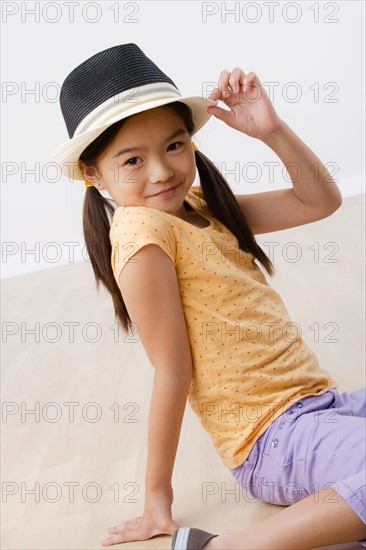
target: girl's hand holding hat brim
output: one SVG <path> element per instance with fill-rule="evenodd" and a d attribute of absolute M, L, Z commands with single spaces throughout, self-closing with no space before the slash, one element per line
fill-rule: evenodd
<path fill-rule="evenodd" d="M 233 128 L 252 137 L 259 139 L 263 139 L 268 137 L 282 128 L 282 121 L 276 112 L 269 99 L 267 94 L 258 77 L 254 72 L 245 73 L 240 67 L 236 67 L 233 71 L 223 70 L 220 74 L 218 85 L 207 98 L 211 100 L 219 100 L 225 103 L 231 110 L 224 109 L 220 107 L 208 107 L 207 111 Z"/>

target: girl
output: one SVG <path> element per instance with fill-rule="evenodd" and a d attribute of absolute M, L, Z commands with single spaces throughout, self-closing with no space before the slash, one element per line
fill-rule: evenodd
<path fill-rule="evenodd" d="M 237 67 L 233 71 L 223 70 L 210 98 L 182 97 L 175 85 L 135 44 L 124 44 L 99 52 L 74 69 L 63 83 L 60 100 L 70 139 L 53 154 L 65 176 L 72 165 L 74 179 L 85 180 L 86 190 L 83 213 L 84 235 L 97 284 L 101 282 L 111 294 L 117 319 L 125 332 L 136 331 L 155 370 L 148 429 L 148 454 L 143 515 L 112 528 L 103 545 L 148 539 L 159 534 L 172 534 L 172 550 L 255 549 L 304 549 L 332 544 L 365 539 L 365 389 L 339 395 L 335 381 L 319 366 L 316 356 L 294 329 L 282 299 L 268 284 L 256 260 L 272 275 L 274 267 L 253 236 L 309 223 L 331 216 L 342 204 L 340 191 L 319 159 L 276 113 L 257 75 Z M 249 529 L 217 535 L 197 528 L 179 527 L 172 518 L 173 491 L 171 478 L 187 396 L 204 429 L 211 435 L 217 453 L 239 483 L 254 497 L 288 507 Z M 191 137 L 213 116 L 235 130 L 265 142 L 287 166 L 294 188 L 236 197 L 214 164 L 191 142 Z M 313 181 L 313 163 L 320 165 L 320 181 Z M 114 207 L 99 193 L 106 189 L 118 207 Z M 200 186 L 192 187 L 198 169 Z M 216 106 L 220 100 L 228 109 Z"/>

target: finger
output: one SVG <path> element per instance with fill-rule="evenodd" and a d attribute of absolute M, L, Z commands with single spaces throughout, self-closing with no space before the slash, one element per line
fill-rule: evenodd
<path fill-rule="evenodd" d="M 135 518 L 123 521 L 120 525 L 108 528 L 108 532 L 113 533 L 117 533 L 123 531 L 126 526 L 131 523 L 134 524 L 138 523 L 141 521 L 142 517 L 141 516 Z"/>
<path fill-rule="evenodd" d="M 103 546 L 107 546 L 122 542 L 124 542 L 122 541 L 120 536 L 116 537 L 110 537 L 106 539 L 102 540 L 100 544 Z"/>
<path fill-rule="evenodd" d="M 113 536 L 103 540 L 101 543 L 102 546 L 107 546 L 131 541 L 135 541 L 137 540 L 136 536 L 132 537 L 132 535 L 127 536 L 127 535 L 124 536 L 120 534 L 119 535 Z"/>
<path fill-rule="evenodd" d="M 108 533 L 113 534 L 120 533 L 124 531 L 126 527 L 125 523 L 124 525 L 108 528 Z"/>
<path fill-rule="evenodd" d="M 221 95 L 222 94 L 226 92 L 229 91 L 228 85 L 229 83 L 230 73 L 231 75 L 230 71 L 226 70 L 223 70 L 220 74 L 218 85 L 219 89 L 221 91 Z"/>
<path fill-rule="evenodd" d="M 118 527 L 119 531 L 116 531 L 116 534 L 109 537 L 103 540 L 101 544 L 104 545 L 111 545 L 119 543 L 138 540 L 142 540 L 141 537 L 141 533 L 138 526 L 134 524 L 127 523 L 122 529 Z M 135 528 L 138 527 L 138 529 Z"/>
<path fill-rule="evenodd" d="M 249 87 L 253 85 L 261 87 L 260 86 L 259 80 L 255 72 L 249 72 L 245 77 L 243 83 L 243 91 L 245 92 Z"/>
<path fill-rule="evenodd" d="M 217 87 L 209 94 L 208 99 L 215 101 L 217 99 L 219 99 L 219 90 Z"/>
<path fill-rule="evenodd" d="M 245 75 L 244 71 L 239 67 L 235 67 L 232 72 L 229 78 L 229 85 L 231 89 L 234 93 L 239 91 L 240 86 L 243 82 Z"/>
<path fill-rule="evenodd" d="M 219 99 L 223 100 L 231 95 L 231 93 L 239 92 L 241 86 L 246 76 L 243 70 L 239 67 L 235 67 L 231 73 L 227 70 L 223 70 L 220 74 L 219 80 L 218 87 L 213 90 L 208 98 L 214 100 Z"/>
<path fill-rule="evenodd" d="M 128 523 L 128 521 L 132 521 L 133 520 L 124 521 L 121 525 L 117 525 L 116 527 L 108 527 L 108 533 L 122 533 L 122 532 L 126 527 Z"/>
<path fill-rule="evenodd" d="M 232 72 L 225 70 L 220 73 L 218 87 L 214 89 L 209 98 L 213 100 L 219 99 L 223 100 L 234 92 L 239 92 L 240 86 L 243 82 L 245 75 L 244 71 L 240 67 L 236 67 Z"/>
<path fill-rule="evenodd" d="M 224 98 L 224 93 L 229 90 L 228 89 L 228 81 L 230 76 L 230 72 L 227 70 L 222 70 L 220 74 L 217 89 L 216 87 L 211 98 L 212 99 L 217 100 L 215 99 L 223 100 Z"/>
<path fill-rule="evenodd" d="M 212 107 L 208 107 L 208 112 L 213 115 L 217 118 L 227 123 L 228 125 L 232 120 L 232 116 L 231 111 L 226 110 L 216 106 Z"/>
<path fill-rule="evenodd" d="M 223 100 L 223 96 L 221 91 L 217 86 L 210 94 L 207 98 L 213 101 L 219 100 Z"/>

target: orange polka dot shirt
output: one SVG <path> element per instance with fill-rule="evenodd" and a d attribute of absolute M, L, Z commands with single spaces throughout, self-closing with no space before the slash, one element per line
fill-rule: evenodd
<path fill-rule="evenodd" d="M 192 355 L 193 372 L 187 400 L 203 427 L 210 436 L 217 451 L 224 464 L 232 470 L 243 463 L 257 440 L 277 417 L 287 410 L 293 403 L 307 396 L 321 395 L 337 385 L 327 372 L 321 368 L 315 355 L 302 338 L 297 324 L 291 322 L 288 312 L 280 296 L 267 282 L 253 255 L 239 249 L 237 238 L 218 220 L 210 215 L 200 187 L 191 187 L 184 200 L 211 223 L 206 227 L 200 228 L 161 210 L 141 206 L 119 207 L 114 212 L 110 233 L 112 248 L 111 263 L 116 281 L 127 260 L 143 246 L 152 243 L 159 245 L 169 256 L 176 269 Z"/>

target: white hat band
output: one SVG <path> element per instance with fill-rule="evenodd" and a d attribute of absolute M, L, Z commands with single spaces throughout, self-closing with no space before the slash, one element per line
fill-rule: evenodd
<path fill-rule="evenodd" d="M 95 129 L 101 126 L 117 115 L 134 108 L 138 105 L 162 99 L 175 98 L 179 99 L 183 96 L 173 86 L 168 83 L 153 83 L 137 88 L 133 88 L 120 93 L 110 98 L 101 104 L 82 120 L 75 130 L 73 138 L 81 134 Z"/>

